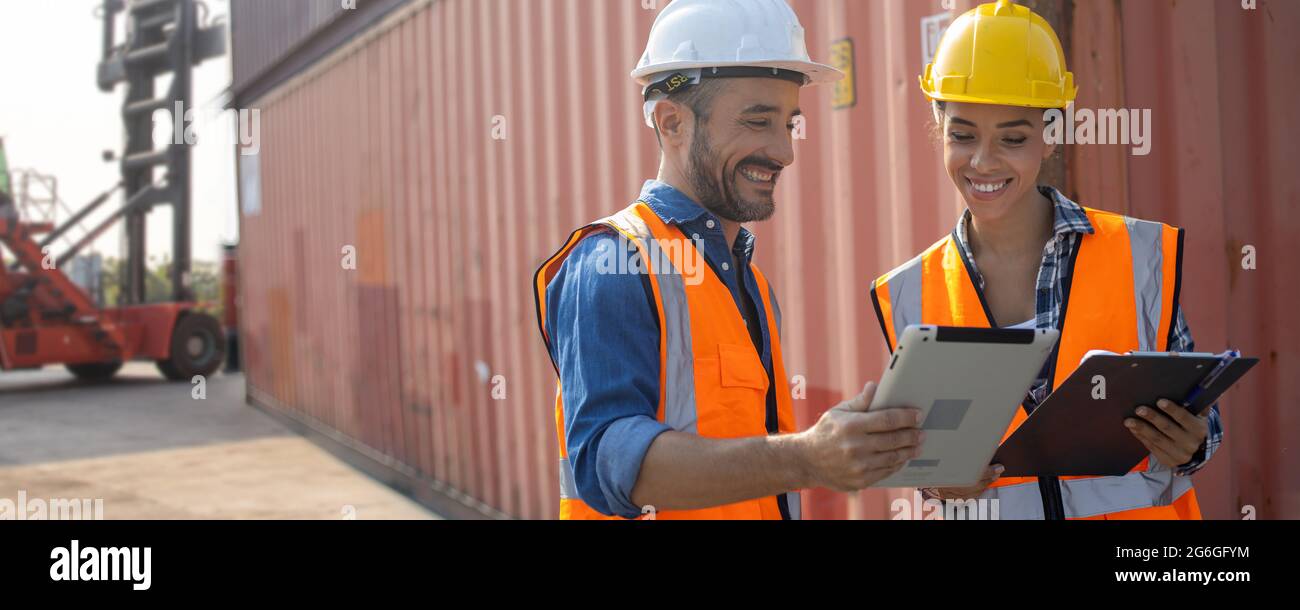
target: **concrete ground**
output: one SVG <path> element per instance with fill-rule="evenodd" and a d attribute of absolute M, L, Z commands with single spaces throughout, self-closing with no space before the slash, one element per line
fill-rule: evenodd
<path fill-rule="evenodd" d="M 0 498 L 17 502 L 21 490 L 30 499 L 102 499 L 105 519 L 437 519 L 437 515 L 353 468 L 244 403 L 243 375 L 216 374 L 208 380 L 206 400 L 193 399 L 191 384 L 166 382 L 150 363 L 129 363 L 112 382 L 97 385 L 80 383 L 58 366 L 36 371 L 0 372 Z"/>

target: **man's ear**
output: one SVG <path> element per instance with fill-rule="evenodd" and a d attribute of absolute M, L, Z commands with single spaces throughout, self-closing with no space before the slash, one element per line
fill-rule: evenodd
<path fill-rule="evenodd" d="M 653 116 L 662 140 L 676 144 L 688 136 L 693 124 L 693 118 L 680 104 L 667 100 L 661 100 L 655 106 Z"/>

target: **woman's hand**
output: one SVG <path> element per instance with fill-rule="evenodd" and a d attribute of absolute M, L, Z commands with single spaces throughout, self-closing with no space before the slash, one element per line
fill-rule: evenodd
<path fill-rule="evenodd" d="M 988 486 L 997 480 L 1005 469 L 1001 464 L 993 464 L 987 468 L 982 479 L 973 486 L 961 488 L 928 488 L 932 496 L 942 500 L 963 500 L 976 498 L 982 494 Z"/>
<path fill-rule="evenodd" d="M 1162 464 L 1172 467 L 1178 467 L 1192 460 L 1197 454 L 1208 435 L 1208 412 L 1202 416 L 1193 415 L 1181 406 L 1162 398 L 1158 403 L 1159 409 L 1143 406 L 1137 409 L 1138 418 L 1126 418 L 1124 424 Z"/>

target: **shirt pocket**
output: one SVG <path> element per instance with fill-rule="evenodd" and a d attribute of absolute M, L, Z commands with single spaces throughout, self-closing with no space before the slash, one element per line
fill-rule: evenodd
<path fill-rule="evenodd" d="M 706 382 L 696 384 L 699 395 L 698 432 L 704 436 L 731 438 L 766 435 L 766 396 L 770 382 L 761 360 L 750 346 L 719 344 L 714 355 L 696 359 L 697 371 Z"/>

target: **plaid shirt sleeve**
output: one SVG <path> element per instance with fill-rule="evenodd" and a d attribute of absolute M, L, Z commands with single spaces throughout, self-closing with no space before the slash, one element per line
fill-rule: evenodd
<path fill-rule="evenodd" d="M 1208 434 L 1206 440 L 1191 461 L 1176 468 L 1175 473 L 1180 476 L 1190 476 L 1204 467 L 1222 442 L 1223 430 L 1219 411 L 1217 403 L 1210 407 L 1208 417 Z M 1195 344 L 1180 305 L 1177 310 L 1173 336 L 1169 345 L 1169 351 L 1176 352 L 1190 352 L 1195 351 Z"/>

